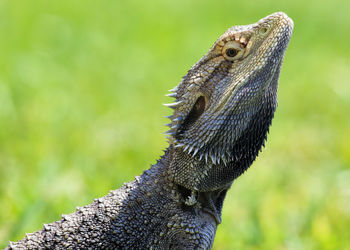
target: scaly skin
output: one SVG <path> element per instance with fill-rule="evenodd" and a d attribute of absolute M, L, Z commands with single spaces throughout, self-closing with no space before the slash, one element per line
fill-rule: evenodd
<path fill-rule="evenodd" d="M 69 215 L 64 215 L 61 220 L 45 225 L 43 229 L 27 236 L 23 239 L 9 244 L 10 249 L 64 248 L 151 249 L 207 249 L 212 246 L 217 226 L 221 221 L 221 212 L 224 198 L 234 179 L 241 175 L 253 162 L 264 144 L 277 104 L 277 96 L 278 80 L 284 54 L 292 33 L 293 21 L 281 12 L 268 16 L 254 24 L 243 26 L 235 26 L 226 31 L 214 44 L 207 54 L 198 61 L 169 96 L 176 98 L 175 103 L 166 105 L 174 109 L 169 125 L 169 147 L 156 165 L 120 188 Z"/>

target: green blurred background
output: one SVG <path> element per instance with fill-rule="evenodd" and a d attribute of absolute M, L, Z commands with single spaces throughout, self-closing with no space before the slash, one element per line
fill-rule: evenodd
<path fill-rule="evenodd" d="M 350 249 L 350 5 L 350 1 L 295 0 L 291 1 L 190 1 L 186 0 L 128 1 L 89 0 L 71 1 L 6 1 L 0 0 L 0 247 L 4 247 L 8 241 L 22 238 L 25 232 L 32 232 L 74 210 L 76 206 L 84 205 L 131 180 L 156 161 L 167 144 L 163 134 L 167 121 L 164 117 L 172 111 L 160 104 L 172 101 L 163 95 L 178 83 L 186 72 L 228 27 L 238 24 L 250 24 L 273 12 L 283 11 L 293 18 L 295 25 L 293 36 L 286 54 L 280 80 L 279 103 L 266 148 L 246 174 L 237 180 L 228 194 L 223 211 L 223 222 L 218 228 L 213 249 Z"/>

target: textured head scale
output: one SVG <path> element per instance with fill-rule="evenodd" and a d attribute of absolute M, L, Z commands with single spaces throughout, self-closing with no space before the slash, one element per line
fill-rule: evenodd
<path fill-rule="evenodd" d="M 293 28 L 293 22 L 286 14 L 279 12 L 268 16 L 251 25 L 235 26 L 227 30 L 214 44 L 207 54 L 198 61 L 169 96 L 176 97 L 175 103 L 167 105 L 174 109 L 169 126 L 170 143 L 182 159 L 190 157 L 195 158 L 198 164 L 192 165 L 192 170 L 187 170 L 181 165 L 182 173 L 177 169 L 175 176 L 190 175 L 197 170 L 201 172 L 200 176 L 186 177 L 187 187 L 201 189 L 204 179 L 213 174 L 218 175 L 218 166 L 223 170 L 226 177 L 216 176 L 224 183 L 227 176 L 236 177 L 241 173 L 236 172 L 238 168 L 247 169 L 256 156 L 263 145 L 277 104 L 277 91 L 279 74 L 285 50 L 288 44 Z M 174 177 L 183 183 L 182 177 Z M 202 188 L 217 188 L 211 185 Z M 180 167 L 174 165 L 175 169 Z"/>

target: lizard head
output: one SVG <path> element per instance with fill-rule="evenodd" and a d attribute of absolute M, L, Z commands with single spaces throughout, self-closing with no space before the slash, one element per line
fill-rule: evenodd
<path fill-rule="evenodd" d="M 168 132 L 170 144 L 177 153 L 179 166 L 173 166 L 176 171 L 177 181 L 191 189 L 204 190 L 211 190 L 230 182 L 247 169 L 254 160 L 264 144 L 273 115 L 277 105 L 277 91 L 279 74 L 284 54 L 292 33 L 293 22 L 286 14 L 279 12 L 263 18 L 255 24 L 231 27 L 216 41 L 207 54 L 200 59 L 189 71 L 178 86 L 168 96 L 176 98 L 175 103 L 167 105 L 174 109 L 173 115 L 169 117 L 171 121 Z M 209 185 L 204 181 L 210 179 L 218 179 Z M 185 168 L 186 162 L 192 166 Z M 193 175 L 197 170 L 200 174 Z"/>

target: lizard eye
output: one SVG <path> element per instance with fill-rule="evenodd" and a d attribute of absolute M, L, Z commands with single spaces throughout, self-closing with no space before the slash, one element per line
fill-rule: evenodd
<path fill-rule="evenodd" d="M 233 57 L 237 55 L 238 54 L 238 50 L 233 48 L 230 48 L 225 51 L 227 52 L 225 52 L 227 57 Z"/>
<path fill-rule="evenodd" d="M 239 59 L 243 56 L 244 49 L 242 49 L 239 43 L 235 41 L 230 41 L 225 44 L 222 50 L 222 53 L 225 59 L 229 61 L 233 61 Z"/>

